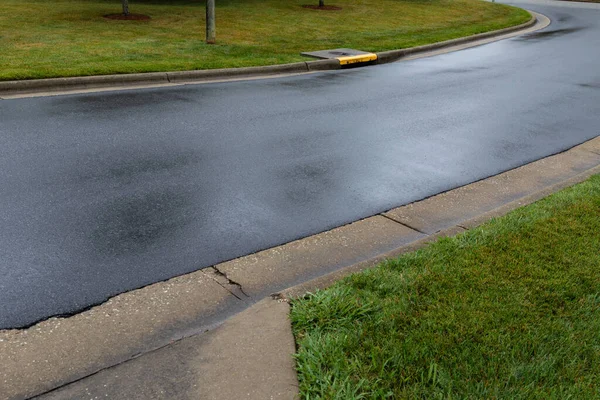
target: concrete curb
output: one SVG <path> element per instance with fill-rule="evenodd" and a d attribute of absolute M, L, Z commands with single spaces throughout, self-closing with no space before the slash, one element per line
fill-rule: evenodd
<path fill-rule="evenodd" d="M 530 11 L 531 19 L 527 22 L 523 24 L 494 31 L 482 33 L 466 37 L 454 39 L 422 46 L 404 49 L 385 51 L 376 53 L 378 57 L 378 64 L 393 62 L 410 55 L 418 54 L 455 46 L 471 43 L 501 36 L 508 34 L 526 30 L 534 26 L 538 21 L 537 17 Z"/>
<path fill-rule="evenodd" d="M 530 12 L 532 18 L 526 23 L 516 26 L 470 36 L 412 48 L 387 51 L 375 53 L 378 59 L 364 62 L 357 62 L 342 66 L 339 59 L 308 61 L 276 65 L 252 67 L 203 70 L 125 74 L 27 80 L 0 81 L 0 96 L 12 96 L 28 94 L 40 94 L 108 88 L 120 89 L 127 88 L 163 86 L 226 80 L 247 79 L 306 73 L 318 71 L 335 70 L 345 67 L 353 67 L 393 62 L 410 55 L 415 55 L 466 44 L 474 44 L 478 42 L 528 29 L 535 25 L 537 21 L 536 16 Z"/>
<path fill-rule="evenodd" d="M 460 224 L 445 229 L 409 244 L 373 258 L 346 267 L 334 272 L 286 289 L 278 293 L 273 294 L 273 297 L 287 302 L 311 292 L 328 288 L 340 280 L 348 276 L 376 266 L 385 260 L 418 250 L 440 238 L 454 236 L 470 229 L 475 228 L 495 218 L 503 216 L 516 209 L 529 205 L 566 188 L 573 186 L 586 180 L 592 176 L 600 173 L 600 165 L 599 165 L 565 181 L 556 184 L 512 202 L 506 204 L 495 209 L 465 221 Z"/>
<path fill-rule="evenodd" d="M 264 75 L 285 74 L 295 74 L 308 72 L 310 70 L 307 62 L 295 63 L 269 66 L 255 67 L 206 70 L 171 72 L 166 73 L 168 80 L 171 83 L 200 81 L 214 79 L 218 79 L 242 77 L 251 77 Z"/>

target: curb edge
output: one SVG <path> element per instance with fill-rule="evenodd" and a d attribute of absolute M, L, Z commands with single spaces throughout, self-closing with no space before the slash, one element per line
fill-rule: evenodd
<path fill-rule="evenodd" d="M 273 293 L 270 297 L 289 302 L 296 298 L 303 296 L 315 290 L 322 290 L 331 286 L 340 280 L 352 274 L 357 273 L 376 266 L 387 259 L 394 258 L 406 253 L 418 250 L 443 237 L 453 236 L 482 225 L 494 218 L 503 216 L 517 209 L 534 203 L 562 190 L 583 182 L 592 176 L 600 173 L 600 164 L 582 172 L 577 175 L 505 204 L 479 215 L 466 220 L 459 225 L 455 225 L 425 237 L 369 259 L 342 268 L 333 272 L 285 289 L 277 293 Z"/>
<path fill-rule="evenodd" d="M 538 18 L 530 11 L 526 10 L 531 16 L 530 20 L 522 24 L 494 31 L 481 33 L 470 36 L 448 40 L 431 44 L 404 49 L 392 50 L 380 52 L 376 53 L 378 57 L 378 64 L 382 64 L 396 61 L 409 55 L 414 55 L 430 51 L 471 43 L 476 41 L 488 39 L 528 29 L 532 27 L 538 22 Z"/>

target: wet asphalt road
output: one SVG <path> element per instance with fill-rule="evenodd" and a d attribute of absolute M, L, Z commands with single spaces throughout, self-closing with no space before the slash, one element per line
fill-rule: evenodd
<path fill-rule="evenodd" d="M 600 134 L 600 8 L 557 7 L 530 3 L 524 6 L 549 16 L 554 22 L 545 31 L 437 57 L 366 68 L 270 80 L 0 101 L 0 328 L 22 327 L 53 315 L 76 312 L 116 294 L 334 227 L 501 172 L 568 148 Z"/>

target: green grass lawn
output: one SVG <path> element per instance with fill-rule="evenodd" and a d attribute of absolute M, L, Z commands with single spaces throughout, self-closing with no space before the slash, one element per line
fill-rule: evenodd
<path fill-rule="evenodd" d="M 301 8 L 302 4 L 318 4 L 318 0 L 217 0 L 217 45 L 204 44 L 204 3 L 186 0 L 133 0 L 130 4 L 130 12 L 150 15 L 151 21 L 121 21 L 104 19 L 103 15 L 122 11 L 118 0 L 2 0 L 0 11 L 0 80 L 24 79 L 101 74 L 254 66 L 305 60 L 299 52 L 340 47 L 377 51 L 415 46 L 506 27 L 528 21 L 529 15 L 523 10 L 476 0 L 332 0 L 325 3 L 343 7 L 342 11 L 323 11 Z"/>
<path fill-rule="evenodd" d="M 298 346 L 297 362 L 302 398 L 351 399 L 401 398 L 412 399 L 600 399 L 600 175 L 588 181 L 453 238 L 445 238 L 417 252 L 404 255 L 365 272 L 351 276 L 327 290 L 293 301 L 291 316 Z"/>

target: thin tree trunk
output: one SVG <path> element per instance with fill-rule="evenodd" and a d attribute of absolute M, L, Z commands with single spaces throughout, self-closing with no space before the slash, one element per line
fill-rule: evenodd
<path fill-rule="evenodd" d="M 213 44 L 216 42 L 215 13 L 215 0 L 207 0 L 206 3 L 206 44 Z"/>
<path fill-rule="evenodd" d="M 129 9 L 128 0 L 121 0 L 122 3 L 123 15 L 127 16 L 128 14 L 129 16 Z"/>
<path fill-rule="evenodd" d="M 324 0 L 319 0 L 319 7 L 324 7 L 325 3 L 324 5 Z"/>

